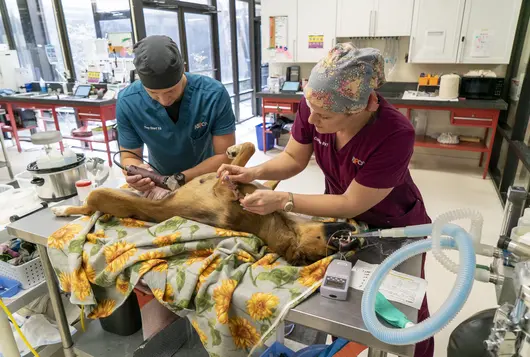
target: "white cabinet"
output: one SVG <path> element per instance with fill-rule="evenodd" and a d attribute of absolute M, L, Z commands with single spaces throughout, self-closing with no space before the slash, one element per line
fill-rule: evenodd
<path fill-rule="evenodd" d="M 296 47 L 298 23 L 298 0 L 262 0 L 261 18 L 262 22 L 261 30 L 262 36 L 262 62 L 267 63 L 288 63 L 296 61 Z M 279 35 L 287 38 L 277 38 L 281 45 L 286 45 L 287 49 L 278 50 L 271 47 L 270 18 L 281 17 L 280 21 L 276 22 L 278 26 L 282 25 L 287 27 L 286 31 L 278 30 Z"/>
<path fill-rule="evenodd" d="M 337 37 L 364 37 L 371 36 L 374 6 L 373 0 L 338 0 L 337 7 L 337 20 L 336 33 Z"/>
<path fill-rule="evenodd" d="M 410 36 L 411 30 L 413 10 L 414 0 L 375 0 L 375 4 L 373 24 L 373 35 L 378 36 Z"/>
<path fill-rule="evenodd" d="M 326 0 L 324 5 L 323 0 L 299 0 L 298 7 L 298 35 L 296 41 L 296 50 L 295 54 L 297 62 L 305 62 L 312 63 L 317 62 L 326 55 L 329 50 L 334 46 L 336 35 L 336 24 L 337 0 Z M 310 37 L 315 38 L 311 36 L 323 36 L 322 45 L 310 41 Z"/>
<path fill-rule="evenodd" d="M 356 37 L 379 36 L 410 36 L 414 0 L 338 0 L 337 5 L 337 24 L 336 29 L 337 37 Z"/>
<path fill-rule="evenodd" d="M 415 0 L 412 30 L 409 52 L 409 62 L 416 63 L 468 63 L 505 64 L 509 63 L 517 23 L 522 0 L 443 0 Z"/>
<path fill-rule="evenodd" d="M 505 64 L 509 63 L 514 38 L 521 5 L 521 0 L 503 0 L 500 2 L 497 0 L 466 0 L 465 8 L 461 33 L 461 40 L 458 59 L 458 62 L 465 63 Z"/>
<path fill-rule="evenodd" d="M 460 32 L 464 8 L 465 0 L 415 0 L 413 20 L 409 52 L 409 62 L 416 63 L 455 63 L 457 58 L 458 50 L 458 45 L 460 41 Z"/>

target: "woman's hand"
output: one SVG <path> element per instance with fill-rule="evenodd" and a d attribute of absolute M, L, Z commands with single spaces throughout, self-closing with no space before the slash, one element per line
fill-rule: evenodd
<path fill-rule="evenodd" d="M 133 188 L 141 192 L 145 192 L 149 191 L 155 187 L 155 183 L 149 178 L 144 178 L 140 175 L 135 175 L 129 176 L 128 174 L 125 178 L 128 185 Z M 145 164 L 141 164 L 137 166 L 146 169 L 150 171 L 154 171 L 153 170 L 150 165 Z"/>
<path fill-rule="evenodd" d="M 220 166 L 217 172 L 217 177 L 223 177 L 223 180 L 231 181 L 232 182 L 249 183 L 257 179 L 257 174 L 255 168 L 247 168 L 234 165 L 224 164 Z"/>
<path fill-rule="evenodd" d="M 283 210 L 286 204 L 289 200 L 289 194 L 286 192 L 280 192 L 269 190 L 258 190 L 246 196 L 239 201 L 244 209 L 250 212 L 261 215 L 266 215 L 276 211 Z"/>

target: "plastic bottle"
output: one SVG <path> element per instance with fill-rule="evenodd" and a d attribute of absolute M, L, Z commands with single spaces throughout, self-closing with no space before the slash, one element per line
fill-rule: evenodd
<path fill-rule="evenodd" d="M 41 77 L 39 81 L 39 82 L 41 89 L 41 93 L 47 93 L 46 84 L 43 78 Z"/>
<path fill-rule="evenodd" d="M 75 184 L 78 195 L 78 197 L 81 203 L 84 203 L 88 195 L 92 190 L 93 189 L 93 185 L 91 180 L 80 180 L 75 183 Z"/>
<path fill-rule="evenodd" d="M 75 152 L 69 147 L 65 147 L 63 154 L 65 165 L 68 165 L 73 164 L 77 162 L 77 156 Z"/>

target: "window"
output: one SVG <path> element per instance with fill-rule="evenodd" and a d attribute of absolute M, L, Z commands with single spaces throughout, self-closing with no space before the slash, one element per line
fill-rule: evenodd
<path fill-rule="evenodd" d="M 127 0 L 91 0 L 95 3 L 96 11 L 99 12 L 109 12 L 125 10 L 129 10 L 129 1 Z"/>
<path fill-rule="evenodd" d="M 240 82 L 239 90 L 242 92 L 252 89 L 253 86 L 251 80 L 251 64 L 249 32 L 249 4 L 246 2 L 236 0 L 236 13 L 237 35 L 238 66 L 239 70 L 239 84 Z"/>
<path fill-rule="evenodd" d="M 211 19 L 210 15 L 191 13 L 185 13 L 184 18 L 185 16 L 186 35 L 188 55 L 189 65 L 189 72 L 207 75 L 214 78 L 213 65 L 212 32 L 211 34 Z"/>
<path fill-rule="evenodd" d="M 31 71 L 33 80 L 38 80 L 42 78 L 47 81 L 55 81 L 63 79 L 62 74 L 64 70 L 64 66 L 60 44 L 56 28 L 54 15 L 51 0 L 28 0 L 24 2 L 13 0 L 6 0 L 6 6 L 10 17 L 12 29 L 20 65 L 25 68 Z M 57 56 L 57 62 L 50 63 L 46 55 L 46 46 L 53 45 Z"/>
<path fill-rule="evenodd" d="M 70 45 L 72 50 L 72 54 L 77 79 L 81 77 L 81 73 L 86 70 L 88 63 L 85 62 L 84 50 L 87 40 L 96 39 L 96 31 L 93 14 L 91 0 L 77 0 L 73 1 L 69 0 L 62 0 L 62 2 Z"/>
<path fill-rule="evenodd" d="M 154 35 L 165 35 L 171 37 L 180 49 L 179 26 L 178 20 L 178 16 L 177 12 L 154 9 L 144 8 L 144 16 L 147 36 Z"/>
<path fill-rule="evenodd" d="M 7 38 L 4 25 L 3 20 L 0 15 L 0 44 L 8 44 Z"/>
<path fill-rule="evenodd" d="M 221 74 L 221 81 L 224 85 L 231 96 L 234 94 L 233 87 L 233 81 L 232 58 L 231 45 L 229 4 L 229 0 L 218 0 L 217 3 L 219 36 L 219 43 Z"/>

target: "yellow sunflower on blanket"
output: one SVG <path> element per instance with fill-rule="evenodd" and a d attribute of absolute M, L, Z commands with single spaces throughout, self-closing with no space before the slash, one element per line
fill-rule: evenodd
<path fill-rule="evenodd" d="M 255 262 L 255 258 L 250 254 L 247 252 L 243 250 L 238 250 L 236 256 L 238 260 L 246 263 L 253 262 Z"/>
<path fill-rule="evenodd" d="M 205 249 L 201 250 L 197 250 L 192 252 L 191 253 L 186 261 L 186 265 L 191 265 L 197 262 L 203 261 L 211 255 L 213 254 L 213 249 Z"/>
<path fill-rule="evenodd" d="M 221 262 L 221 257 L 217 256 L 212 261 L 211 257 L 206 259 L 199 271 L 199 276 L 198 281 L 196 285 L 196 291 L 198 291 L 202 285 L 206 280 L 217 268 Z"/>
<path fill-rule="evenodd" d="M 237 317 L 229 320 L 229 328 L 235 344 L 238 349 L 249 349 L 255 346 L 259 342 L 260 336 L 258 332 L 251 323 L 247 320 L 241 317 Z"/>
<path fill-rule="evenodd" d="M 231 230 L 228 230 L 220 228 L 215 228 L 215 234 L 219 237 L 251 237 L 252 235 L 248 233 L 244 232 L 240 232 Z"/>
<path fill-rule="evenodd" d="M 280 302 L 278 297 L 270 293 L 254 293 L 251 297 L 247 302 L 247 308 L 248 312 L 252 319 L 258 321 L 262 321 L 271 317 L 274 313 L 276 308 Z"/>
<path fill-rule="evenodd" d="M 228 321 L 228 312 L 230 305 L 232 296 L 235 289 L 237 285 L 237 281 L 230 279 L 226 279 L 221 282 L 221 285 L 215 288 L 213 294 L 213 299 L 215 303 L 215 308 L 217 316 L 218 322 L 225 325 Z"/>
<path fill-rule="evenodd" d="M 150 260 L 144 261 L 141 265 L 139 271 L 139 275 L 142 276 L 151 270 L 159 272 L 163 272 L 167 271 L 168 267 L 167 261 L 160 259 L 152 259 Z"/>
<path fill-rule="evenodd" d="M 105 299 L 98 303 L 98 305 L 94 309 L 88 316 L 88 318 L 92 319 L 96 319 L 103 318 L 110 316 L 114 310 L 116 306 L 116 301 L 111 299 Z"/>
<path fill-rule="evenodd" d="M 72 274 L 65 272 L 61 272 L 58 277 L 59 279 L 60 286 L 63 291 L 68 293 L 72 291 Z"/>
<path fill-rule="evenodd" d="M 151 290 L 153 294 L 158 301 L 163 301 L 164 294 L 164 290 L 156 288 Z"/>
<path fill-rule="evenodd" d="M 129 292 L 129 288 L 130 286 L 129 281 L 128 281 L 124 278 L 123 274 L 121 274 L 117 277 L 116 284 L 116 288 L 121 294 L 125 295 Z"/>
<path fill-rule="evenodd" d="M 197 321 L 193 319 L 191 323 L 194 328 L 199 336 L 200 340 L 204 346 L 207 342 L 207 336 L 200 328 Z"/>
<path fill-rule="evenodd" d="M 75 296 L 75 297 L 81 301 L 84 301 L 87 297 L 91 295 L 91 287 L 87 277 L 83 269 L 79 267 L 79 269 L 75 271 L 72 275 L 72 292 Z"/>
<path fill-rule="evenodd" d="M 121 225 L 125 227 L 134 228 L 142 228 L 146 226 L 146 222 L 139 220 L 138 220 L 131 218 L 120 218 L 119 220 Z"/>
<path fill-rule="evenodd" d="M 176 232 L 174 233 L 169 235 L 161 236 L 158 237 L 153 240 L 153 244 L 159 247 L 162 247 L 174 244 L 181 238 L 181 234 L 180 232 Z"/>
<path fill-rule="evenodd" d="M 53 233 L 48 239 L 48 248 L 63 249 L 64 245 L 73 239 L 83 228 L 80 224 L 68 224 Z"/>
<path fill-rule="evenodd" d="M 109 222 L 112 218 L 113 216 L 109 214 L 106 214 L 102 215 L 99 219 L 99 220 L 101 223 L 105 223 Z"/>
<path fill-rule="evenodd" d="M 314 284 L 323 279 L 327 268 L 333 259 L 334 258 L 330 256 L 312 264 L 301 269 L 299 277 L 297 281 L 301 284 L 307 287 L 311 287 Z"/>
<path fill-rule="evenodd" d="M 140 261 L 156 259 L 164 258 L 165 256 L 165 254 L 159 251 L 150 251 L 145 253 L 144 253 L 139 256 L 138 257 L 139 262 Z"/>
<path fill-rule="evenodd" d="M 262 258 L 252 265 L 252 268 L 262 267 L 266 269 L 272 269 L 275 267 L 280 265 L 281 264 L 277 261 L 279 256 L 278 255 L 273 253 L 269 253 L 262 257 Z"/>
<path fill-rule="evenodd" d="M 165 291 L 163 295 L 162 300 L 167 303 L 174 303 L 174 291 L 172 286 L 171 285 L 171 284 L 166 283 L 165 290 Z"/>
<path fill-rule="evenodd" d="M 83 250 L 82 257 L 82 266 L 84 270 L 89 281 L 93 284 L 95 284 L 96 274 L 96 273 L 93 267 L 89 262 L 89 258 L 88 254 L 84 251 Z"/>
<path fill-rule="evenodd" d="M 129 259 L 133 257 L 137 251 L 136 245 L 125 241 L 120 241 L 110 245 L 104 247 L 104 254 L 108 265 L 106 269 L 111 272 L 117 272 L 121 270 L 125 265 Z"/>
<path fill-rule="evenodd" d="M 97 241 L 98 239 L 107 238 L 105 234 L 104 230 L 101 229 L 97 231 L 96 232 L 87 234 L 86 239 L 89 243 L 95 244 L 99 243 Z"/>

